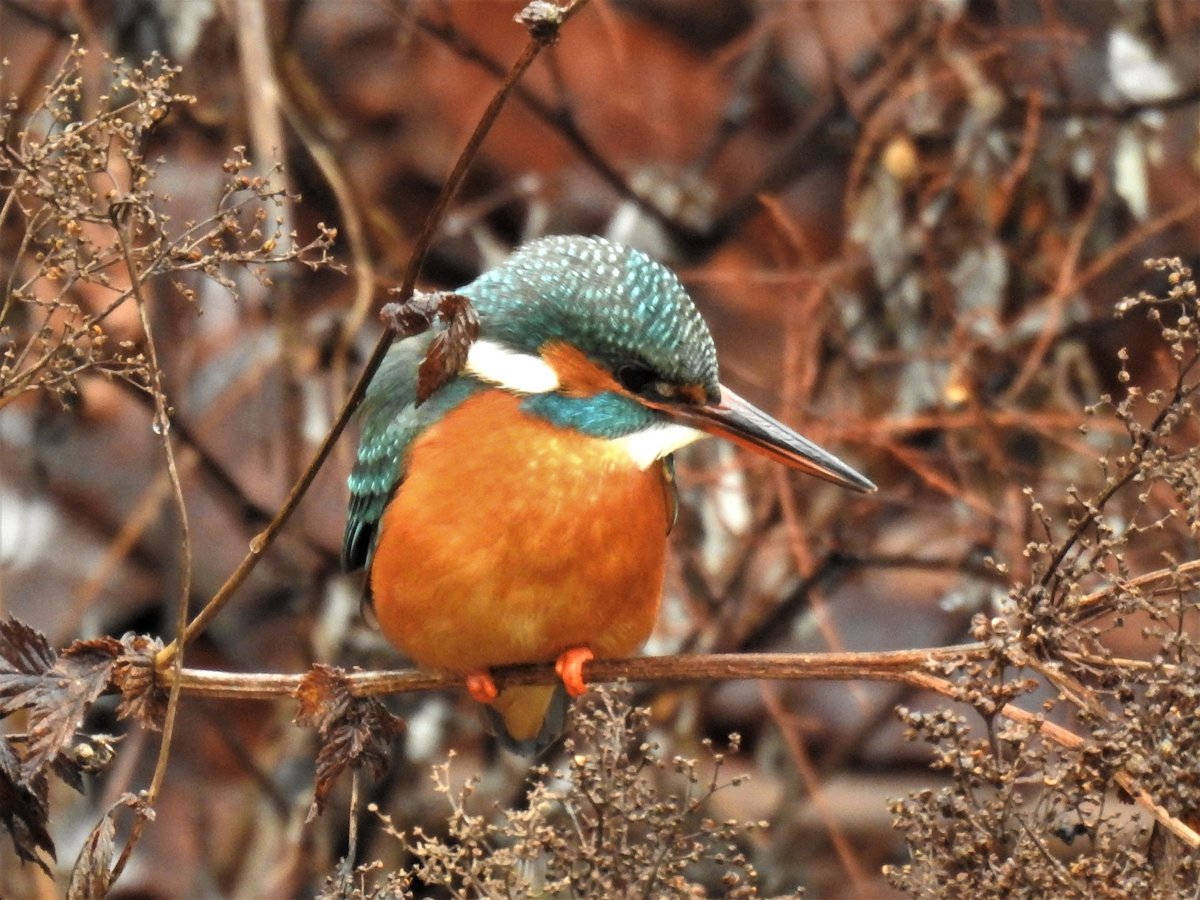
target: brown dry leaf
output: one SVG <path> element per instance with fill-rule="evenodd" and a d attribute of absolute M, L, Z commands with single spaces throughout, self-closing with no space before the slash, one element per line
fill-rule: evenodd
<path fill-rule="evenodd" d="M 0 623 L 0 715 L 6 715 L 23 708 L 29 708 L 29 731 L 21 765 L 22 779 L 28 786 L 57 756 L 64 743 L 71 738 L 88 707 L 107 686 L 111 670 L 123 645 L 111 638 L 73 642 L 58 658 L 42 634 L 11 617 Z"/>
<path fill-rule="evenodd" d="M 22 768 L 29 778 L 43 770 L 55 757 L 66 742 L 72 738 L 86 711 L 107 686 L 115 663 L 122 648 L 121 642 L 106 637 L 87 641 L 76 641 L 65 649 L 53 667 L 42 678 L 39 683 L 26 692 L 31 700 L 29 736 Z"/>
<path fill-rule="evenodd" d="M 121 638 L 121 643 L 126 652 L 115 663 L 112 673 L 112 681 L 121 692 L 122 698 L 118 707 L 118 717 L 123 719 L 133 717 L 142 725 L 160 732 L 167 708 L 169 693 L 154 676 L 154 661 L 163 644 L 161 640 L 144 635 L 126 634 Z"/>
<path fill-rule="evenodd" d="M 10 616 L 0 622 L 0 714 L 5 715 L 34 703 L 31 692 L 41 683 L 43 676 L 54 666 L 56 655 L 43 634 Z"/>
<path fill-rule="evenodd" d="M 455 377 L 465 364 L 468 352 L 478 335 L 479 327 L 478 315 L 470 299 L 461 294 L 446 291 L 428 294 L 416 293 L 404 303 L 388 303 L 380 310 L 380 319 L 402 339 L 429 330 L 436 316 L 447 324 L 447 328 L 435 337 L 419 368 L 416 402 L 419 406 L 438 389 Z"/>
<path fill-rule="evenodd" d="M 317 759 L 314 806 L 309 818 L 322 812 L 335 779 L 347 765 L 357 769 L 367 764 L 376 778 L 386 770 L 390 757 L 392 740 L 402 732 L 404 722 L 389 712 L 377 698 L 352 695 L 349 681 L 341 670 L 317 663 L 305 677 L 295 695 L 300 705 L 295 721 L 298 725 L 317 728 L 322 742 Z"/>
<path fill-rule="evenodd" d="M 20 761 L 7 739 L 0 739 L 0 823 L 10 834 L 17 857 L 35 863 L 49 875 L 51 871 L 38 851 L 44 852 L 55 859 L 55 846 L 47 830 L 48 820 L 48 808 L 45 777 L 38 777 L 31 785 L 22 775 Z"/>
<path fill-rule="evenodd" d="M 87 900 L 106 896 L 111 886 L 113 856 L 115 851 L 115 816 L 123 808 L 133 808 L 139 817 L 153 818 L 153 810 L 139 797 L 126 793 L 110 808 L 87 836 L 72 869 L 65 896 L 67 900 Z"/>
<path fill-rule="evenodd" d="M 88 835 L 81 849 L 71 873 L 66 892 L 66 900 L 84 900 L 88 898 L 104 897 L 109 891 L 111 873 L 110 866 L 114 851 L 115 823 L 110 809 Z"/>
<path fill-rule="evenodd" d="M 465 364 L 468 353 L 478 334 L 479 328 L 478 316 L 470 300 L 461 294 L 444 292 L 439 295 L 438 315 L 448 324 L 447 329 L 436 336 L 419 368 L 419 374 L 416 401 L 418 405 L 423 402 L 437 390 L 455 377 Z"/>
<path fill-rule="evenodd" d="M 423 333 L 431 327 L 440 305 L 439 294 L 416 292 L 405 302 L 389 302 L 380 309 L 379 318 L 385 326 L 396 332 L 397 337 L 401 339 Z"/>
<path fill-rule="evenodd" d="M 49 871 L 38 850 L 55 857 L 54 844 L 47 831 L 48 817 L 46 769 L 51 768 L 65 782 L 77 790 L 83 789 L 81 760 L 60 751 L 71 738 L 87 708 L 104 689 L 121 644 L 109 638 L 75 642 L 58 657 L 42 633 L 11 617 L 0 622 L 0 715 L 7 715 L 19 709 L 29 709 L 29 729 L 22 755 L 18 755 L 7 740 L 0 741 L 0 820 L 11 835 L 17 855 Z"/>

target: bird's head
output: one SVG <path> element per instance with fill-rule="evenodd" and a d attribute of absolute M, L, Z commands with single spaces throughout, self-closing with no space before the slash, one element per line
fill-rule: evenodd
<path fill-rule="evenodd" d="M 526 396 L 524 408 L 557 424 L 624 443 L 633 459 L 643 467 L 706 434 L 724 437 L 789 466 L 854 490 L 873 491 L 876 486 L 849 466 L 733 393 L 719 383 L 716 349 L 707 326 L 677 277 L 670 270 L 638 251 L 595 237 L 552 236 L 523 245 L 502 263 L 461 290 L 476 305 L 481 321 L 480 337 L 470 350 L 465 370 L 474 377 Z"/>

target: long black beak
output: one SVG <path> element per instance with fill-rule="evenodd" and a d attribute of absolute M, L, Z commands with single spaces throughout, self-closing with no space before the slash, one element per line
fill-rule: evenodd
<path fill-rule="evenodd" d="M 848 465 L 722 385 L 719 401 L 702 405 L 682 404 L 653 404 L 656 408 L 682 423 L 714 435 L 725 438 L 790 467 L 846 488 L 862 492 L 875 492 L 876 485 Z"/>

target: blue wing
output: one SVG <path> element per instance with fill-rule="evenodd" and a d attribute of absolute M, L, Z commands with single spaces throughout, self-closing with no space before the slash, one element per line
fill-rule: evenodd
<path fill-rule="evenodd" d="M 482 385 L 472 379 L 456 379 L 439 390 L 419 407 L 415 405 L 418 368 L 435 334 L 431 332 L 400 341 L 392 347 L 369 386 L 359 413 L 363 425 L 355 464 L 348 481 L 351 496 L 342 550 L 342 567 L 349 572 L 368 565 L 374 548 L 379 521 L 392 496 L 403 480 L 407 451 L 416 437 Z"/>

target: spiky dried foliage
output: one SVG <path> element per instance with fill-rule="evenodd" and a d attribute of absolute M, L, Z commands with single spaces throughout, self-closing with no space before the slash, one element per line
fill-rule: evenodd
<path fill-rule="evenodd" d="M 974 620 L 975 636 L 988 645 L 989 659 L 956 669 L 961 699 L 975 709 L 982 729 L 957 711 L 900 711 L 912 737 L 932 745 L 934 766 L 951 776 L 948 787 L 920 792 L 893 805 L 896 826 L 906 834 L 913 860 L 888 872 L 894 885 L 917 896 L 1028 897 L 1061 896 L 1177 897 L 1200 879 L 1200 855 L 1129 804 L 1132 792 L 1144 792 L 1175 819 L 1193 826 L 1200 818 L 1200 718 L 1200 653 L 1197 579 L 1196 552 L 1200 466 L 1196 396 L 1200 388 L 1200 292 L 1190 270 L 1175 258 L 1149 264 L 1168 275 L 1165 294 L 1142 293 L 1119 304 L 1118 315 L 1146 314 L 1157 325 L 1174 370 L 1173 384 L 1148 390 L 1130 383 L 1126 350 L 1121 350 L 1123 397 L 1105 396 L 1090 413 L 1113 416 L 1125 427 L 1125 448 L 1098 460 L 1104 476 L 1098 492 L 1087 498 L 1072 488 L 1054 511 L 1034 500 L 1033 509 L 1046 533 L 1025 547 L 1034 562 L 1032 583 L 1012 588 L 1004 615 Z M 1014 724 L 1001 715 L 1001 707 L 1039 689 L 1051 691 L 1034 724 Z M 1145 646 L 1137 658 L 1122 657 L 1111 645 L 1120 628 L 1130 621 L 1140 623 Z M 1083 739 L 1076 748 L 1052 744 L 1035 723 L 1065 718 Z M 1180 533 L 1163 527 L 1174 520 L 1185 522 L 1191 546 L 1168 546 L 1164 535 Z"/>
<path fill-rule="evenodd" d="M 725 753 L 713 751 L 707 763 L 680 756 L 667 757 L 648 737 L 649 711 L 632 705 L 629 689 L 601 689 L 572 713 L 572 734 L 565 746 L 565 768 L 541 765 L 532 772 L 534 782 L 518 808 L 472 811 L 476 777 L 458 791 L 451 784 L 450 761 L 433 769 L 434 788 L 450 801 L 446 835 L 433 835 L 417 826 L 406 834 L 395 827 L 390 817 L 381 815 L 386 831 L 402 844 L 414 862 L 371 886 L 371 875 L 380 864 L 368 864 L 347 875 L 329 878 L 323 897 L 363 900 L 422 896 L 431 888 L 455 897 L 704 897 L 706 883 L 719 888 L 723 897 L 757 898 L 757 873 L 738 845 L 767 823 L 707 819 L 705 811 L 715 793 L 738 786 L 743 778 L 721 779 Z M 733 735 L 728 750 L 735 753 L 741 740 Z"/>
<path fill-rule="evenodd" d="M 196 276 L 213 280 L 237 296 L 239 269 L 265 282 L 270 266 L 299 262 L 314 268 L 329 265 L 334 232 L 321 226 L 307 244 L 283 228 L 282 204 L 291 200 L 272 174 L 250 175 L 251 163 L 239 147 L 224 165 L 225 181 L 211 216 L 177 225 L 168 212 L 170 199 L 155 192 L 156 167 L 149 155 L 154 130 L 175 107 L 192 101 L 173 87 L 179 72 L 156 54 L 137 67 L 113 59 L 107 85 L 98 97 L 89 96 L 83 66 L 86 51 L 73 45 L 36 107 L 21 115 L 18 100 L 9 98 L 0 112 L 0 242 L 9 252 L 0 255 L 0 410 L 27 392 L 42 391 L 64 400 L 78 391 L 80 380 L 90 374 L 119 377 L 153 394 L 157 405 L 167 407 L 144 316 L 129 316 L 119 332 L 111 326 L 123 306 L 142 305 L 149 283 L 167 278 L 184 300 L 194 299 Z M 49 774 L 83 791 L 83 775 L 111 759 L 111 744 L 106 735 L 79 735 L 85 713 L 107 688 L 124 693 L 120 716 L 136 716 L 146 727 L 161 728 L 166 701 L 148 666 L 162 643 L 142 636 L 76 641 L 57 655 L 41 633 L 9 617 L 0 622 L 0 718 L 25 710 L 29 730 L 19 737 L 0 735 L 0 826 L 10 833 L 18 857 L 44 867 L 56 850 L 49 831 Z M 113 843 L 111 814 L 105 816 L 95 830 L 72 878 L 71 896 L 96 896 L 95 885 L 111 882 L 108 860 Z M 143 801 L 114 805 L 135 807 L 143 818 L 153 815 Z M 165 413 L 154 429 L 166 433 Z"/>
<path fill-rule="evenodd" d="M 328 264 L 333 232 L 324 228 L 307 244 L 283 230 L 284 219 L 269 212 L 290 199 L 274 177 L 248 174 L 251 164 L 239 147 L 224 164 L 227 179 L 213 214 L 201 220 L 176 224 L 166 210 L 169 199 L 155 194 L 156 164 L 149 155 L 154 129 L 177 107 L 194 99 L 174 89 L 179 70 L 155 55 L 136 67 L 114 59 L 107 89 L 95 99 L 87 95 L 82 65 L 86 50 L 72 48 L 36 108 L 19 119 L 17 101 L 10 97 L 0 111 L 0 232 L 10 250 L 0 264 L 0 408 L 27 391 L 41 388 L 63 397 L 76 392 L 79 378 L 89 371 L 124 377 L 145 388 L 152 384 L 148 362 L 136 337 L 113 340 L 108 326 L 115 313 L 135 296 L 136 287 L 167 276 L 187 300 L 196 296 L 187 273 L 198 273 L 238 293 L 232 272 L 239 267 L 264 280 L 267 266 L 298 261 L 314 267 Z M 6 90 L 0 67 L 0 96 Z"/>

